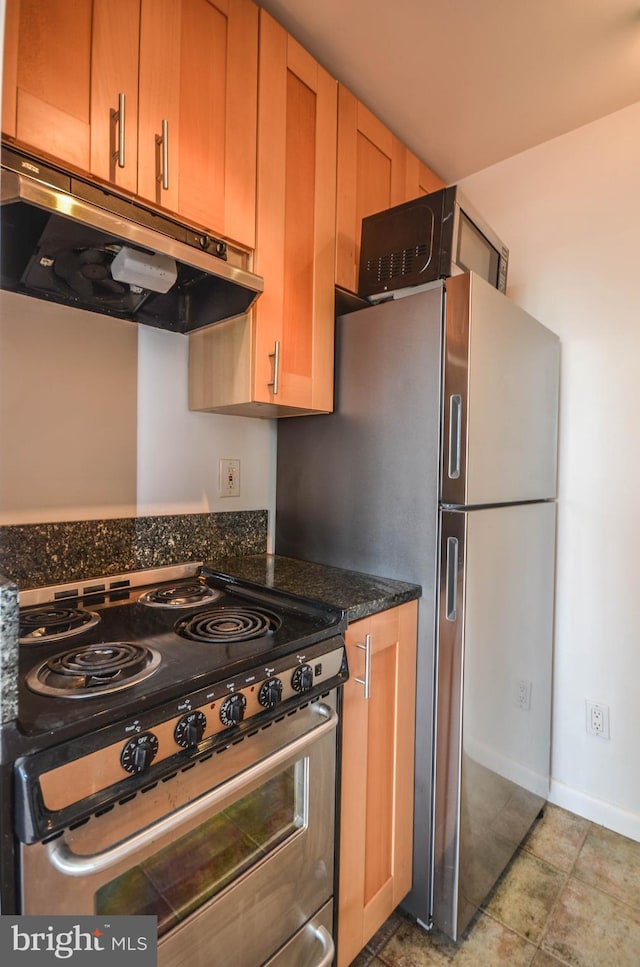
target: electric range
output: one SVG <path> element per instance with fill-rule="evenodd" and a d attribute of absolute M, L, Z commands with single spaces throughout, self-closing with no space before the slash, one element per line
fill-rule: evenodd
<path fill-rule="evenodd" d="M 345 644 L 346 614 L 342 610 L 192 563 L 21 591 L 20 600 L 18 719 L 0 727 L 2 861 L 0 879 L 3 913 L 58 913 L 72 901 L 76 913 L 154 913 L 158 918 L 159 964 L 189 964 L 205 933 L 215 942 L 228 933 L 230 946 L 245 951 L 246 962 L 261 963 L 284 943 L 332 945 L 334 824 L 340 688 L 348 678 Z M 291 896 L 272 910 L 272 883 L 291 883 Z M 238 912 L 250 902 L 263 927 L 256 935 Z M 225 855 L 215 858 L 214 841 Z"/>

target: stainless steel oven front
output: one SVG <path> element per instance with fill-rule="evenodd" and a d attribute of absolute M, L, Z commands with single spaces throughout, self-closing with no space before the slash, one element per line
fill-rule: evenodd
<path fill-rule="evenodd" d="M 158 921 L 160 967 L 207 967 L 232 962 L 242 965 L 329 965 L 333 962 L 332 919 L 333 902 L 337 692 L 335 688 L 231 739 L 227 744 L 193 757 L 181 768 L 91 814 L 81 816 L 61 833 L 18 846 L 23 914 L 89 913 L 96 914 L 156 914 Z M 47 812 L 62 814 L 86 782 L 88 793 L 96 782 L 81 755 L 39 773 L 35 754 L 16 766 Z"/>

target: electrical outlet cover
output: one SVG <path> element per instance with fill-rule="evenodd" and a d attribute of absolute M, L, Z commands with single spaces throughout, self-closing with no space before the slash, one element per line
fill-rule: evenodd
<path fill-rule="evenodd" d="M 601 703 L 586 699 L 586 729 L 589 734 L 606 739 L 610 739 L 609 706 Z"/>
<path fill-rule="evenodd" d="M 219 497 L 236 497 L 240 495 L 240 460 L 236 458 L 221 458 L 219 461 Z"/>
<path fill-rule="evenodd" d="M 516 683 L 514 698 L 514 703 L 517 708 L 527 711 L 531 709 L 531 695 L 532 685 L 531 681 L 525 680 L 517 680 Z"/>

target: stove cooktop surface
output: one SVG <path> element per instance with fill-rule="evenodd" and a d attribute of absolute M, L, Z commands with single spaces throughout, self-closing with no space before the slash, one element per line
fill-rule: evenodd
<path fill-rule="evenodd" d="M 20 615 L 19 727 L 24 736 L 55 735 L 56 740 L 92 731 L 205 686 L 256 670 L 266 675 L 274 661 L 287 655 L 300 654 L 316 643 L 344 632 L 347 620 L 342 610 L 240 580 L 205 568 L 192 566 L 192 573 L 166 581 L 158 580 L 133 586 L 129 576 L 92 582 L 77 588 L 42 589 L 24 594 Z M 140 571 L 132 580 L 145 581 Z M 44 600 L 49 592 L 54 600 Z"/>

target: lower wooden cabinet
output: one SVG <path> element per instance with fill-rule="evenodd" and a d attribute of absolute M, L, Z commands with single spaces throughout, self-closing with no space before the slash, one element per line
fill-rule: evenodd
<path fill-rule="evenodd" d="M 341 789 L 340 862 L 338 910 L 338 967 L 347 967 L 412 887 L 413 794 L 417 617 L 417 602 L 413 601 L 352 623 L 348 628 L 346 638 L 350 677 L 344 689 Z"/>

